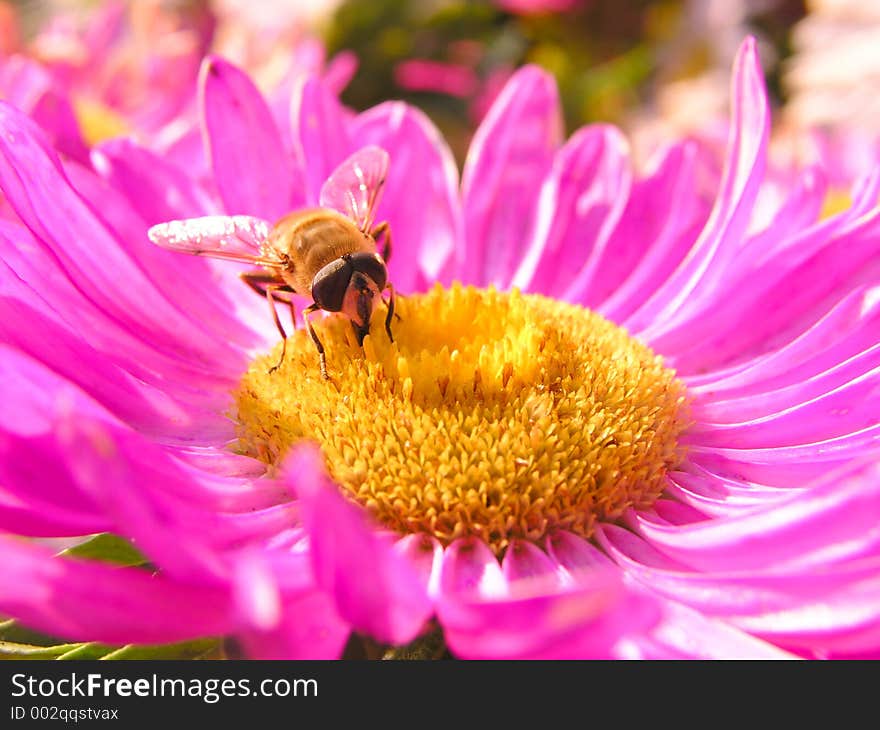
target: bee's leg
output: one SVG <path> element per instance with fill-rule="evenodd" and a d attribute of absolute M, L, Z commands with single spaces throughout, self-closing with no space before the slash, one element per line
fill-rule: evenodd
<path fill-rule="evenodd" d="M 382 253 L 382 257 L 386 264 L 389 262 L 392 252 L 392 240 L 389 222 L 385 221 L 374 227 L 370 234 L 374 240 L 378 241 L 379 236 L 384 234 L 385 238 Z"/>
<path fill-rule="evenodd" d="M 297 330 L 297 325 L 294 306 L 291 295 L 295 292 L 290 286 L 283 283 L 283 279 L 273 273 L 260 271 L 253 271 L 240 274 L 240 278 L 255 292 L 261 296 L 265 296 L 270 299 L 270 303 L 273 319 L 284 339 L 285 333 L 279 322 L 278 316 L 273 301 L 280 302 L 289 306 L 293 329 Z M 270 298 L 269 291 L 271 287 L 272 293 Z"/>
<path fill-rule="evenodd" d="M 320 370 L 322 377 L 326 380 L 330 379 L 327 371 L 325 351 L 323 346 L 318 337 L 308 317 L 308 315 L 316 311 L 321 308 L 314 303 L 302 311 L 302 314 L 310 335 L 318 350 L 320 365 Z"/>
<path fill-rule="evenodd" d="M 387 301 L 383 296 L 382 299 L 388 309 L 386 320 L 386 330 L 388 330 L 390 326 L 390 321 L 393 315 L 399 322 L 402 319 L 399 313 L 394 312 L 394 304 L 397 296 L 392 284 L 386 283 L 386 289 L 392 290 Z M 389 330 L 389 337 L 393 343 L 393 340 Z"/>
<path fill-rule="evenodd" d="M 395 291 L 393 285 L 389 282 L 385 286 L 389 291 L 389 299 L 386 303 L 387 309 L 387 313 L 385 321 L 385 328 L 389 338 L 392 343 L 394 342 L 393 336 L 391 330 L 391 322 L 394 315 L 395 295 Z"/>
<path fill-rule="evenodd" d="M 270 368 L 269 373 L 273 373 L 280 367 L 283 362 L 286 352 L 287 335 L 282 325 L 275 306 L 275 301 L 273 294 L 277 289 L 272 286 L 268 286 L 265 291 L 272 315 L 277 328 L 282 338 L 282 349 L 280 357 L 276 365 Z M 291 313 L 293 316 L 293 304 L 289 301 L 291 309 Z"/>
<path fill-rule="evenodd" d="M 283 279 L 276 274 L 266 271 L 259 270 L 244 272 L 239 275 L 243 282 L 247 284 L 254 292 L 261 296 L 265 296 L 267 286 L 274 285 L 275 289 L 280 292 L 292 292 L 291 288 L 285 284 Z"/>

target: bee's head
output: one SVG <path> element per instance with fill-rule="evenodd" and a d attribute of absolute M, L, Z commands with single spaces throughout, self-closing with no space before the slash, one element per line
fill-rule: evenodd
<path fill-rule="evenodd" d="M 369 332 L 371 316 L 376 302 L 387 281 L 387 272 L 384 262 L 378 254 L 360 252 L 353 254 L 348 254 L 322 268 L 315 277 L 312 287 L 312 295 L 318 306 L 327 311 L 340 311 L 351 320 L 360 344 Z"/>
<path fill-rule="evenodd" d="M 362 345 L 364 339 L 369 332 L 371 316 L 376 302 L 380 296 L 378 287 L 370 276 L 357 271 L 352 275 L 345 297 L 342 311 L 351 321 L 357 335 L 358 343 Z"/>

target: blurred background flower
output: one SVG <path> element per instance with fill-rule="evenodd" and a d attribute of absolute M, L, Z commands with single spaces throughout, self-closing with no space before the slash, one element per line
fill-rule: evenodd
<path fill-rule="evenodd" d="M 393 97 L 421 107 L 442 130 L 460 164 L 474 129 L 511 73 L 526 62 L 540 65 L 556 77 L 568 130 L 596 120 L 621 125 L 635 136 L 636 146 L 649 148 L 668 135 L 698 132 L 706 136 L 727 117 L 728 73 L 736 47 L 746 34 L 757 36 L 774 107 L 786 102 L 789 86 L 800 97 L 808 97 L 818 75 L 808 69 L 817 65 L 814 35 L 830 36 L 823 7 L 833 3 L 815 3 L 817 18 L 807 18 L 803 0 L 637 0 L 626 4 L 604 0 L 429 0 L 314 0 L 309 2 L 256 0 L 136 0 L 127 3 L 86 0 L 0 2 L 0 46 L 6 55 L 20 53 L 76 93 L 79 116 L 90 138 L 145 128 L 154 130 L 191 105 L 199 57 L 208 49 L 246 69 L 265 94 L 280 88 L 279 98 L 288 98 L 292 74 L 320 69 L 328 57 L 339 61 L 331 70 L 346 104 L 359 111 Z M 792 65 L 783 86 L 783 73 L 791 56 L 793 40 L 804 58 Z M 855 84 L 858 69 L 847 77 Z M 815 122 L 815 112 L 802 118 Z M 724 139 L 724 129 L 712 132 Z"/>
<path fill-rule="evenodd" d="M 794 53 L 787 65 L 784 80 L 791 97 L 788 112 L 799 124 L 810 126 L 856 126 L 880 133 L 880 52 L 880 4 L 855 0 L 808 0 L 809 14 L 792 29 L 790 42 Z"/>
<path fill-rule="evenodd" d="M 732 172 L 723 165 L 730 138 L 730 67 L 744 36 L 756 37 L 767 90 L 776 126 L 767 130 L 770 158 L 757 155 L 747 211 L 737 213 L 737 232 L 725 250 L 746 282 L 751 264 L 766 263 L 769 243 L 775 242 L 781 271 L 817 241 L 847 241 L 854 230 L 872 246 L 877 195 L 878 125 L 871 85 L 880 79 L 876 12 L 846 0 L 637 0 L 627 3 L 604 0 L 320 0 L 315 2 L 215 0 L 60 1 L 0 2 L 0 86 L 6 125 L 21 136 L 3 139 L 7 165 L 0 225 L 6 256 L 28 273 L 9 276 L 9 299 L 49 311 L 52 325 L 102 353 L 86 368 L 55 339 L 49 344 L 19 314 L 5 319 L 27 341 L 46 348 L 64 377 L 47 376 L 38 362 L 32 378 L 47 378 L 42 389 L 15 385 L 29 365 L 14 352 L 8 356 L 7 392 L 25 391 L 44 420 L 19 424 L 25 439 L 44 424 L 76 467 L 70 481 L 81 485 L 88 500 L 47 513 L 22 470 L 13 474 L 39 517 L 64 522 L 67 532 L 46 528 L 40 535 L 116 532 L 175 565 L 167 585 L 152 584 L 155 600 L 192 609 L 183 626 L 154 627 L 147 612 L 117 611 L 138 630 L 113 634 L 101 614 L 69 616 L 61 634 L 110 641 L 170 641 L 198 635 L 235 633 L 258 645 L 272 619 L 259 599 L 273 580 L 237 538 L 265 532 L 279 551 L 302 536 L 273 533 L 290 518 L 276 493 L 253 493 L 238 482 L 254 475 L 224 452 L 219 463 L 187 442 L 193 432 L 179 419 L 168 419 L 177 430 L 144 447 L 153 414 L 165 427 L 163 399 L 135 409 L 113 448 L 139 455 L 161 508 L 154 514 L 118 496 L 111 485 L 130 476 L 103 467 L 129 463 L 108 457 L 108 440 L 87 424 L 110 422 L 103 404 L 149 386 L 180 399 L 221 451 L 230 435 L 223 400 L 253 345 L 246 325 L 266 308 L 246 291 L 241 302 L 201 297 L 186 288 L 185 273 L 195 271 L 215 284 L 222 276 L 204 262 L 181 263 L 166 271 L 144 237 L 147 223 L 214 211 L 249 212 L 266 205 L 268 219 L 313 197 L 349 136 L 391 148 L 417 137 L 407 166 L 436 172 L 388 183 L 386 206 L 416 207 L 410 225 L 391 220 L 403 243 L 442 238 L 406 276 L 400 252 L 390 268 L 393 280 L 412 292 L 441 277 L 456 245 L 485 244 L 495 225 L 507 237 L 527 234 L 534 205 L 543 236 L 557 221 L 539 188 L 554 193 L 555 176 L 570 185 L 569 170 L 543 152 L 538 164 L 523 167 L 515 154 L 521 136 L 541 146 L 591 124 L 583 138 L 602 138 L 626 175 L 616 178 L 587 154 L 584 170 L 598 169 L 591 192 L 570 200 L 574 216 L 598 206 L 627 225 L 582 226 L 606 240 L 646 241 L 646 227 L 678 236 L 660 224 L 670 212 L 683 240 L 701 231 Z M 552 125 L 523 125 L 497 143 L 498 158 L 513 155 L 498 181 L 528 188 L 507 210 L 495 205 L 487 177 L 477 177 L 465 154 L 494 163 L 478 130 L 500 126 L 514 96 L 504 95 L 529 63 L 544 69 L 553 92 Z M 110 310 L 113 327 L 130 320 L 131 332 L 154 334 L 185 377 L 176 383 L 143 351 L 118 347 L 109 327 L 88 318 L 94 299 Z M 325 604 L 327 597 L 309 582 L 282 585 L 276 601 L 285 618 L 315 611 L 334 625 L 325 630 L 337 654 L 348 630 Z M 166 345 L 164 316 L 151 286 L 193 308 L 193 348 Z M 142 299 L 127 285 L 111 299 L 82 272 L 131 255 L 130 274 L 143 279 Z M 61 580 L 39 559 L 37 546 L 13 540 L 8 586 L 36 573 L 36 598 L 42 581 Z M 687 190 L 653 216 L 651 182 L 676 160 L 686 158 Z M 479 201 L 463 212 L 479 219 L 482 204 L 495 215 L 488 227 L 458 226 L 457 167 L 464 170 L 464 197 Z M 91 580 L 113 589 L 103 567 L 62 561 L 72 586 Z M 77 554 L 147 561 L 111 539 Z M 167 528 L 170 514 L 205 529 L 189 547 Z M 729 500 L 678 485 L 696 507 L 727 510 Z M 835 648 L 809 636 L 778 644 L 812 656 Z M 55 278 L 43 298 L 40 278 L 55 270 L 55 254 L 84 256 Z M 190 595 L 190 574 L 218 577 L 218 594 Z M 36 599 L 35 627 L 57 627 L 51 607 Z M 103 597 L 111 603 L 149 589 L 136 580 Z M 858 321 L 877 301 L 856 290 L 850 303 Z M 68 376 L 103 405 L 93 407 L 69 394 Z M 110 389 L 101 374 L 108 356 L 124 372 Z M 607 255 L 622 277 L 635 250 Z M 241 330 L 200 315 L 219 307 Z M 662 517 L 677 525 L 694 517 L 678 507 Z M 834 255 L 815 279 L 850 254 L 835 242 Z M 220 387 L 192 387 L 191 369 Z M 38 240 L 52 240 L 52 255 L 39 259 Z M 815 293 L 813 284 L 790 286 L 802 299 Z M 875 646 L 857 643 L 835 647 L 846 654 Z M 853 275 L 858 286 L 870 284 L 868 268 Z M 199 334 L 205 321 L 214 321 L 214 339 Z M 107 501 L 108 512 L 92 509 L 89 500 Z M 0 639 L 18 636 L 0 624 Z M 98 261 L 97 250 L 122 258 Z M 603 297 L 616 285 L 603 277 Z M 721 441 L 709 423 L 707 440 Z"/>

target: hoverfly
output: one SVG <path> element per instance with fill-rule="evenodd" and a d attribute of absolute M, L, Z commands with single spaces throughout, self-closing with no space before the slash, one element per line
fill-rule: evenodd
<path fill-rule="evenodd" d="M 388 282 L 386 264 L 391 254 L 392 241 L 388 222 L 373 226 L 389 163 L 388 153 L 376 146 L 367 146 L 356 152 L 338 166 L 322 186 L 319 197 L 319 207 L 293 211 L 272 225 L 267 221 L 246 215 L 212 216 L 166 222 L 153 226 L 148 233 L 151 242 L 170 250 L 252 264 L 262 268 L 239 275 L 248 286 L 268 300 L 273 319 L 283 341 L 281 356 L 271 373 L 283 363 L 286 350 L 286 334 L 276 310 L 276 302 L 288 304 L 295 327 L 295 314 L 292 294 L 310 296 L 313 303 L 302 311 L 310 336 L 318 350 L 321 375 L 328 380 L 325 351 L 308 317 L 315 311 L 341 312 L 350 319 L 360 345 L 369 331 L 374 306 L 384 290 L 389 290 L 385 328 L 392 343 L 391 322 L 394 312 L 394 287 Z M 382 254 L 377 253 L 377 240 L 384 237 Z"/>

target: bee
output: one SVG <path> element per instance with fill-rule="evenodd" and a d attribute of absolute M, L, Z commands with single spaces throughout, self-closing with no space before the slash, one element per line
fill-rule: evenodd
<path fill-rule="evenodd" d="M 319 310 L 342 313 L 351 321 L 360 346 L 369 331 L 372 314 L 378 300 L 382 299 L 388 309 L 384 327 L 392 343 L 391 321 L 394 314 L 394 288 L 388 280 L 387 265 L 392 249 L 391 231 L 387 222 L 373 225 L 389 165 L 388 153 L 376 146 L 367 146 L 354 153 L 334 170 L 320 189 L 319 207 L 293 211 L 274 223 L 246 215 L 204 217 L 166 222 L 149 228 L 148 235 L 153 243 L 169 250 L 251 264 L 261 268 L 241 273 L 240 278 L 258 294 L 266 298 L 283 343 L 279 362 L 268 371 L 273 373 L 284 361 L 287 336 L 279 318 L 276 303 L 287 304 L 296 327 L 293 295 L 309 296 L 313 303 L 303 310 L 302 315 L 319 356 L 321 376 L 328 380 L 325 350 L 308 316 Z M 379 238 L 384 240 L 382 254 L 377 251 Z M 381 294 L 387 289 L 390 293 L 387 302 Z"/>

